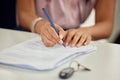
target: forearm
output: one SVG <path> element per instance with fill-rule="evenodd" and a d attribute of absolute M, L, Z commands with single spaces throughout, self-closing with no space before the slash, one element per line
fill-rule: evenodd
<path fill-rule="evenodd" d="M 113 26 L 113 22 L 103 21 L 105 22 L 99 22 L 97 23 L 93 26 L 88 28 L 88 31 L 91 35 L 92 36 L 92 40 L 96 40 L 110 37 L 110 36 L 112 32 Z"/>
<path fill-rule="evenodd" d="M 96 13 L 95 17 L 96 15 L 95 20 L 96 23 L 93 27 L 89 28 L 89 32 L 92 36 L 92 39 L 95 40 L 106 38 L 107 38 L 111 35 L 113 27 L 114 19 L 115 4 L 115 1 L 117 0 L 98 0 L 96 1 L 95 12 Z"/>
<path fill-rule="evenodd" d="M 37 18 L 36 12 L 35 11 L 34 0 L 24 0 L 26 1 L 22 0 L 17 0 L 17 13 L 19 24 L 20 25 L 25 29 L 30 30 L 31 28 L 32 21 Z"/>
<path fill-rule="evenodd" d="M 20 26 L 24 28 L 25 29 L 30 31 L 31 29 L 32 21 L 36 18 L 38 17 L 35 15 L 29 14 L 22 12 L 24 13 L 21 12 L 19 16 L 19 22 Z"/>

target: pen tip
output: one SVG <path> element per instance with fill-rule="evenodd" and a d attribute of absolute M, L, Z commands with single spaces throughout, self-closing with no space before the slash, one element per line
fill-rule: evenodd
<path fill-rule="evenodd" d="M 63 41 L 62 45 L 65 47 L 67 46 L 65 45 Z"/>

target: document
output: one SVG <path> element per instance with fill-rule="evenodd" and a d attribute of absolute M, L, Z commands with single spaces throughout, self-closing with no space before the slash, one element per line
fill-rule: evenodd
<path fill-rule="evenodd" d="M 26 41 L 9 48 L 5 49 L 0 52 L 0 64 L 11 66 L 27 69 L 36 70 L 50 70 L 56 68 L 70 60 L 81 55 L 83 55 L 91 52 L 92 51 L 96 50 L 96 46 L 91 45 L 83 46 L 82 46 L 78 48 L 76 47 L 72 48 L 68 46 L 69 47 L 65 47 L 63 46 L 58 44 L 53 47 L 46 47 L 41 40 L 41 39 L 42 38 L 39 37 L 29 40 Z"/>

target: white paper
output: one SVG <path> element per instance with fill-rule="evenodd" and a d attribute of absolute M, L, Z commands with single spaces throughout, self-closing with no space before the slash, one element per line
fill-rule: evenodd
<path fill-rule="evenodd" d="M 29 69 L 38 70 L 48 70 L 53 69 L 60 66 L 61 65 L 66 62 L 76 57 L 84 54 L 89 53 L 94 50 L 96 49 L 96 47 L 92 45 L 84 46 L 83 46 L 79 48 L 64 47 L 61 45 L 57 45 L 53 47 L 45 47 L 40 38 L 38 36 L 37 38 L 30 40 L 24 42 L 7 49 L 4 50 L 0 52 L 0 64 L 2 64 L 18 67 Z"/>

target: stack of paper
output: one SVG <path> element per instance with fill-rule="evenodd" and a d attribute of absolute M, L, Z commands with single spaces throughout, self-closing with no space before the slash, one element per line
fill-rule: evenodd
<path fill-rule="evenodd" d="M 76 57 L 84 54 L 89 53 L 94 50 L 96 49 L 96 47 L 92 45 L 84 46 L 83 46 L 79 48 L 64 47 L 61 45 L 57 45 L 53 47 L 45 47 L 40 38 L 34 38 L 36 39 L 29 40 L 14 46 L 10 48 L 4 50 L 0 52 L 0 64 L 2 64 L 12 66 L 28 69 L 39 70 L 48 70 L 53 69 L 72 59 Z"/>

